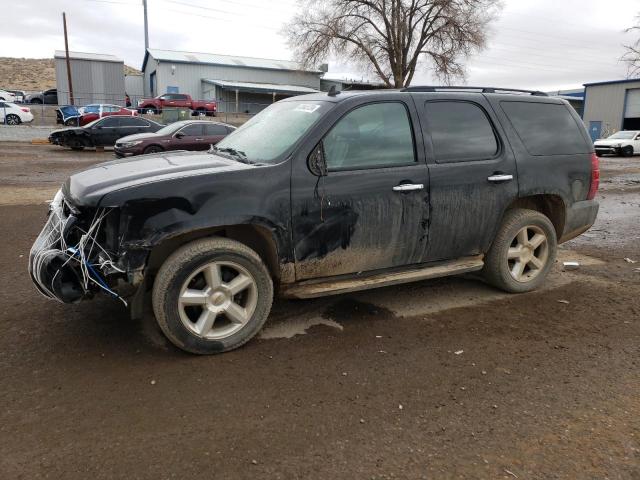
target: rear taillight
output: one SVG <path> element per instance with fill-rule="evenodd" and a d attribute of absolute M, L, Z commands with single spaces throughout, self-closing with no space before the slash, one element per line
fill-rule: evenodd
<path fill-rule="evenodd" d="M 31 111 L 30 110 L 29 108 L 22 107 L 21 110 L 22 111 L 27 113 Z"/>
<path fill-rule="evenodd" d="M 599 166 L 599 159 L 597 155 L 593 152 L 591 159 L 591 180 L 590 189 L 586 200 L 593 200 L 597 193 L 599 186 L 600 175 Z"/>

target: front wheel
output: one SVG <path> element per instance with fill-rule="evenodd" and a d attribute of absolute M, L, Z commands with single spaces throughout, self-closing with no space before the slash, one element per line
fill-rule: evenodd
<path fill-rule="evenodd" d="M 632 157 L 634 154 L 634 150 L 633 146 L 629 145 L 627 146 L 626 146 L 621 149 L 621 153 L 623 157 Z"/>
<path fill-rule="evenodd" d="M 192 242 L 182 247 L 171 255 L 162 265 L 154 282 L 152 300 L 154 313 L 161 329 L 170 341 L 179 348 L 191 353 L 208 354 L 225 352 L 239 347 L 248 341 L 261 329 L 269 314 L 273 298 L 273 284 L 268 270 L 258 254 L 239 242 L 224 238 L 210 238 Z"/>
<path fill-rule="evenodd" d="M 511 293 L 518 293 L 530 291 L 538 288 L 545 280 L 555 260 L 557 249 L 557 239 L 555 229 L 548 217 L 534 210 L 522 209 L 515 209 L 507 212 L 502 225 L 486 257 L 483 273 L 488 282 L 496 287 Z"/>

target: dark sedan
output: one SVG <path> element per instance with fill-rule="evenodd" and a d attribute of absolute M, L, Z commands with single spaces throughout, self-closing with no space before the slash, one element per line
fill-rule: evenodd
<path fill-rule="evenodd" d="M 119 139 L 116 143 L 114 151 L 117 157 L 121 157 L 175 150 L 208 150 L 211 145 L 215 145 L 227 135 L 235 130 L 233 126 L 217 122 L 191 120 L 176 122 L 171 124 L 154 133 L 148 132 L 129 136 Z"/>
<path fill-rule="evenodd" d="M 113 146 L 119 138 L 135 134 L 140 134 L 144 132 L 156 132 L 165 126 L 161 124 L 144 118 L 135 117 L 111 116 L 96 120 L 83 127 L 68 128 L 52 132 L 49 138 L 49 142 L 56 145 L 69 147 L 74 150 L 81 150 L 87 147 L 96 147 Z"/>

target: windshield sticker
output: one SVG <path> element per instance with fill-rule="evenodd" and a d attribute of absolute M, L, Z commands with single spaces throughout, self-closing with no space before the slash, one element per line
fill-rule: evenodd
<path fill-rule="evenodd" d="M 317 110 L 321 106 L 317 104 L 300 104 L 293 110 L 298 111 L 302 111 L 308 113 L 312 113 Z"/>

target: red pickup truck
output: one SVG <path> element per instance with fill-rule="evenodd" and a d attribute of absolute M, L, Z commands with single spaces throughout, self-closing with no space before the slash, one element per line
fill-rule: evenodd
<path fill-rule="evenodd" d="M 192 110 L 194 115 L 203 115 L 216 116 L 217 109 L 217 105 L 215 101 L 196 101 L 192 99 L 190 95 L 177 93 L 166 93 L 151 99 L 145 99 L 139 100 L 137 108 L 140 113 L 154 114 L 161 113 L 164 108 L 188 108 Z"/>

